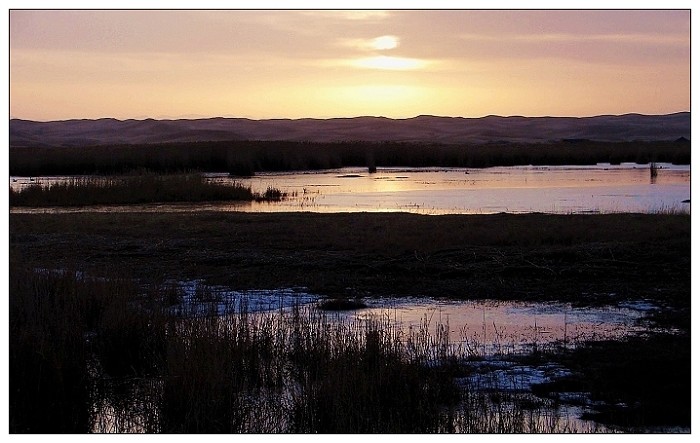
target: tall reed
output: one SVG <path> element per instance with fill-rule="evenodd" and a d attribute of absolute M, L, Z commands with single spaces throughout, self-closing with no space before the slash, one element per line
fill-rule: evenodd
<path fill-rule="evenodd" d="M 32 176 L 74 174 L 119 174 L 138 169 L 172 173 L 187 170 L 198 170 L 212 172 L 229 172 L 235 175 L 248 176 L 260 171 L 276 171 L 336 168 L 349 166 L 368 167 L 370 172 L 376 167 L 403 166 L 483 167 L 494 166 L 584 164 L 632 162 L 643 164 L 653 161 L 690 164 L 690 142 L 607 142 L 581 141 L 577 143 L 558 142 L 542 143 L 520 143 L 498 142 L 483 144 L 455 144 L 384 142 L 353 142 L 319 143 L 279 141 L 235 141 L 213 142 L 168 143 L 136 145 L 62 147 L 10 147 L 10 175 Z"/>
<path fill-rule="evenodd" d="M 10 206 L 75 206 L 109 204 L 124 204 L 215 201 L 251 201 L 258 198 L 249 188 L 238 183 L 230 184 L 211 182 L 200 174 L 173 174 L 161 175 L 153 173 L 143 173 L 135 175 L 75 178 L 59 183 L 44 185 L 36 183 L 17 191 L 10 189 Z"/>
<path fill-rule="evenodd" d="M 10 412 L 9 416 L 10 432 L 28 432 L 33 433 L 54 432 L 87 432 L 91 424 L 88 325 L 95 322 L 95 302 L 89 289 L 85 287 L 71 275 L 13 269 L 10 281 L 9 320 L 9 382 Z"/>
<path fill-rule="evenodd" d="M 186 300 L 167 284 L 143 285 L 126 277 L 94 278 L 76 272 L 27 270 L 14 263 L 11 272 L 10 313 L 10 432 L 63 432 L 268 433 L 272 432 L 321 433 L 540 432 L 562 430 L 548 407 L 532 408 L 517 395 L 498 396 L 461 381 L 470 370 L 460 363 L 467 357 L 449 343 L 449 325 L 432 324 L 427 319 L 419 328 L 405 332 L 386 317 L 347 320 L 308 305 L 262 312 L 251 312 L 243 301 L 222 307 L 212 303 L 210 312 L 172 304 Z M 200 293 L 198 299 L 211 300 L 216 295 Z M 547 416 L 555 419 L 550 429 L 545 425 Z"/>

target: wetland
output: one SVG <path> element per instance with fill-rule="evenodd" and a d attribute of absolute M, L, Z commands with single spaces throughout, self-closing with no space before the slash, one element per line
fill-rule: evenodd
<path fill-rule="evenodd" d="M 10 214 L 11 426 L 14 432 L 537 432 L 684 432 L 690 431 L 690 215 L 686 213 L 559 215 L 539 214 L 426 215 L 402 213 L 259 213 L 212 211 L 164 212 L 82 212 Z M 361 300 L 363 308 L 336 312 L 320 309 L 322 300 Z M 35 420 L 50 411 L 56 421 Z"/>
<path fill-rule="evenodd" d="M 258 171 L 253 174 L 139 171 L 115 175 L 10 176 L 10 432 L 339 433 L 469 432 L 473 433 L 690 432 L 690 166 L 654 163 L 471 167 L 349 167 L 295 171 Z"/>

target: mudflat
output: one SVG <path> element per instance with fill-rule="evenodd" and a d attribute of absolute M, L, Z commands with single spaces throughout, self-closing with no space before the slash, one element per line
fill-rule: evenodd
<path fill-rule="evenodd" d="M 74 269 L 96 274 L 116 272 L 147 279 L 202 279 L 236 288 L 306 287 L 315 292 L 334 296 L 411 295 L 441 296 L 464 299 L 477 298 L 564 300 L 579 303 L 609 303 L 623 299 L 650 299 L 677 306 L 690 306 L 690 216 L 686 214 L 613 214 L 579 215 L 514 214 L 426 216 L 401 213 L 375 213 L 335 214 L 295 213 L 269 214 L 194 212 L 190 213 L 108 213 L 10 214 L 10 260 L 33 267 Z"/>

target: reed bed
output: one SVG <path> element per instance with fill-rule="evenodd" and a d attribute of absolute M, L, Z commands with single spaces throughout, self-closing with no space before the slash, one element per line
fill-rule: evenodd
<path fill-rule="evenodd" d="M 242 303 L 218 315 L 172 315 L 173 287 L 163 284 L 140 285 L 126 278 L 90 278 L 80 273 L 22 269 L 14 266 L 11 274 L 10 313 L 10 433 L 158 432 L 163 433 L 422 433 L 449 432 L 560 432 L 567 429 L 559 424 L 544 425 L 553 412 L 546 406 L 528 407 L 518 394 L 504 394 L 502 399 L 457 382 L 467 369 L 458 363 L 465 357 L 448 345 L 449 327 L 426 323 L 407 333 L 393 326 L 389 318 L 343 321 L 307 306 L 253 313 Z"/>
<path fill-rule="evenodd" d="M 387 142 L 382 143 L 358 142 L 319 143 L 280 141 L 212 141 L 213 142 L 166 143 L 139 145 L 61 147 L 10 147 L 10 175 L 35 176 L 50 175 L 119 174 L 141 169 L 170 173 L 191 170 L 226 172 L 241 176 L 249 176 L 261 171 L 286 171 L 336 168 L 353 166 L 369 168 L 370 172 L 376 167 L 413 166 L 471 167 L 530 165 L 581 165 L 608 162 L 612 163 L 631 162 L 646 164 L 652 161 L 690 164 L 690 142 L 599 142 L 591 141 L 536 143 L 520 143 L 498 142 L 486 144 L 438 144 Z"/>
<path fill-rule="evenodd" d="M 567 422 L 555 393 L 587 392 L 612 407 L 595 415 L 596 420 L 633 426 L 690 426 L 690 216 L 685 214 L 567 216 L 519 215 L 422 217 L 406 214 L 186 214 L 94 214 L 10 215 L 9 342 L 9 426 L 12 433 L 163 432 L 580 432 Z M 645 298 L 662 307 L 650 320 L 677 333 L 666 335 L 656 333 L 626 341 L 549 349 L 539 345 L 531 360 L 564 362 L 577 377 L 541 388 L 538 397 L 468 382 L 476 369 L 463 363 L 482 357 L 479 344 L 463 340 L 463 348 L 450 346 L 449 325 L 426 322 L 408 332 L 399 332 L 386 317 L 367 322 L 335 321 L 336 312 L 303 308 L 254 313 L 238 302 L 223 315 L 207 315 L 186 300 L 213 307 L 217 295 L 203 286 L 186 298 L 177 285 L 159 282 L 159 278 L 197 278 L 238 289 L 247 287 L 317 286 L 309 290 L 340 298 L 388 292 L 395 294 L 474 295 L 480 287 L 486 297 L 502 297 L 601 303 Z M 504 336 L 497 356 L 510 358 L 511 347 Z M 82 270 L 57 272 L 46 267 Z"/>
<path fill-rule="evenodd" d="M 186 202 L 229 201 L 278 201 L 286 196 L 276 188 L 268 188 L 265 193 L 259 194 L 253 193 L 250 188 L 238 183 L 227 184 L 210 181 L 200 174 L 193 173 L 185 174 L 168 174 L 162 175 L 147 172 L 134 175 L 74 178 L 61 183 L 44 185 L 39 182 L 19 190 L 10 189 L 10 206 L 75 206 L 121 204 L 171 203 Z"/>

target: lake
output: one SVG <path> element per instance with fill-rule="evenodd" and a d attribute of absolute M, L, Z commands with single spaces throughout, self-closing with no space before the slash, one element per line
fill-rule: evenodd
<path fill-rule="evenodd" d="M 524 166 L 479 168 L 380 168 L 374 173 L 368 173 L 367 168 L 345 168 L 328 170 L 275 173 L 259 173 L 252 177 L 246 178 L 214 173 L 206 174 L 212 181 L 241 183 L 261 193 L 271 186 L 287 194 L 287 198 L 280 202 L 218 203 L 206 204 L 167 204 L 114 207 L 93 207 L 88 210 L 125 211 L 183 211 L 202 210 L 264 212 L 310 211 L 315 212 L 407 212 L 423 214 L 473 214 L 538 212 L 561 214 L 588 213 L 690 211 L 690 166 L 660 163 L 657 177 L 651 177 L 649 165 L 625 163 L 619 165 L 601 164 L 589 166 Z M 11 186 L 16 189 L 38 182 L 46 184 L 67 180 L 71 177 L 11 177 Z M 68 211 L 80 211 L 88 209 L 72 208 Z M 19 211 L 37 211 L 32 209 L 15 209 Z"/>
<path fill-rule="evenodd" d="M 378 168 L 377 172 L 371 174 L 364 168 L 350 168 L 298 173 L 267 173 L 237 180 L 252 187 L 254 191 L 264 192 L 267 187 L 275 187 L 289 194 L 290 198 L 280 203 L 251 205 L 240 210 L 260 211 L 294 211 L 305 210 L 319 212 L 399 211 L 426 214 L 520 213 L 539 212 L 563 214 L 597 212 L 654 212 L 672 209 L 681 210 L 687 205 L 682 202 L 690 198 L 690 167 L 661 163 L 657 178 L 651 179 L 649 165 L 625 164 L 618 165 L 600 164 L 595 166 L 524 166 L 475 169 L 451 168 Z M 217 180 L 232 180 L 218 175 Z"/>

